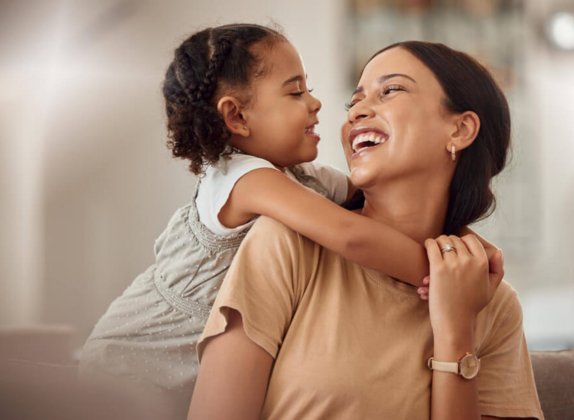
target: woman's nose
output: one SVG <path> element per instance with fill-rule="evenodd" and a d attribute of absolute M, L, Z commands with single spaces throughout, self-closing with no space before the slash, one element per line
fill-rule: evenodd
<path fill-rule="evenodd" d="M 356 122 L 362 119 L 368 118 L 373 116 L 374 112 L 371 107 L 364 103 L 363 101 L 357 103 L 350 108 L 348 112 L 348 122 L 352 123 Z"/>

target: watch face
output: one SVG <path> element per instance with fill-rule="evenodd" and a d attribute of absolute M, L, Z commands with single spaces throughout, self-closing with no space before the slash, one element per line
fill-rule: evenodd
<path fill-rule="evenodd" d="M 477 376 L 480 366 L 480 361 L 475 355 L 471 354 L 467 354 L 461 359 L 460 364 L 460 373 L 463 378 L 467 379 L 471 379 Z"/>

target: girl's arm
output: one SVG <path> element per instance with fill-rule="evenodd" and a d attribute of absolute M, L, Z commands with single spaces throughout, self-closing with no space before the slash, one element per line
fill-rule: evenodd
<path fill-rule="evenodd" d="M 227 327 L 224 333 L 210 339 L 205 348 L 200 367 L 188 415 L 188 420 L 204 419 L 217 420 L 252 420 L 259 419 L 265 396 L 272 365 L 273 359 L 268 353 L 248 338 L 243 328 L 241 316 L 236 310 L 230 310 Z"/>
<path fill-rule="evenodd" d="M 227 227 L 235 227 L 247 222 L 257 215 L 269 216 L 327 248 L 358 264 L 377 270 L 417 286 L 422 285 L 422 280 L 428 273 L 428 261 L 423 247 L 408 236 L 388 226 L 356 213 L 350 212 L 289 178 L 281 172 L 273 169 L 261 168 L 247 173 L 237 181 L 226 203 L 218 215 L 220 222 Z"/>
<path fill-rule="evenodd" d="M 351 199 L 355 194 L 357 191 L 357 189 L 351 181 L 349 177 L 347 177 L 347 195 L 346 199 L 347 201 Z"/>

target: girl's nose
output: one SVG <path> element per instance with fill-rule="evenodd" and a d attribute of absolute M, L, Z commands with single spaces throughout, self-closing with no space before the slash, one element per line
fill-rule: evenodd
<path fill-rule="evenodd" d="M 322 105 L 321 101 L 311 94 L 309 94 L 310 98 L 310 102 L 309 107 L 312 113 L 317 113 L 321 109 Z"/>

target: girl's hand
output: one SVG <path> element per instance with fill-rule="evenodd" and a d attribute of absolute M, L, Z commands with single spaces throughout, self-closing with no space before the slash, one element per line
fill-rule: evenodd
<path fill-rule="evenodd" d="M 422 281 L 423 286 L 421 286 L 417 288 L 417 292 L 419 295 L 420 299 L 428 301 L 429 297 L 429 292 L 430 276 L 425 276 Z"/>
<path fill-rule="evenodd" d="M 468 235 L 461 237 L 443 235 L 435 240 L 431 239 L 425 240 L 425 245 L 430 264 L 430 282 L 428 295 L 430 318 L 434 334 L 466 334 L 473 329 L 476 316 L 490 301 L 503 277 L 502 256 L 501 252 L 496 252 L 491 259 L 489 273 L 489 261 L 483 246 L 474 235 Z"/>

